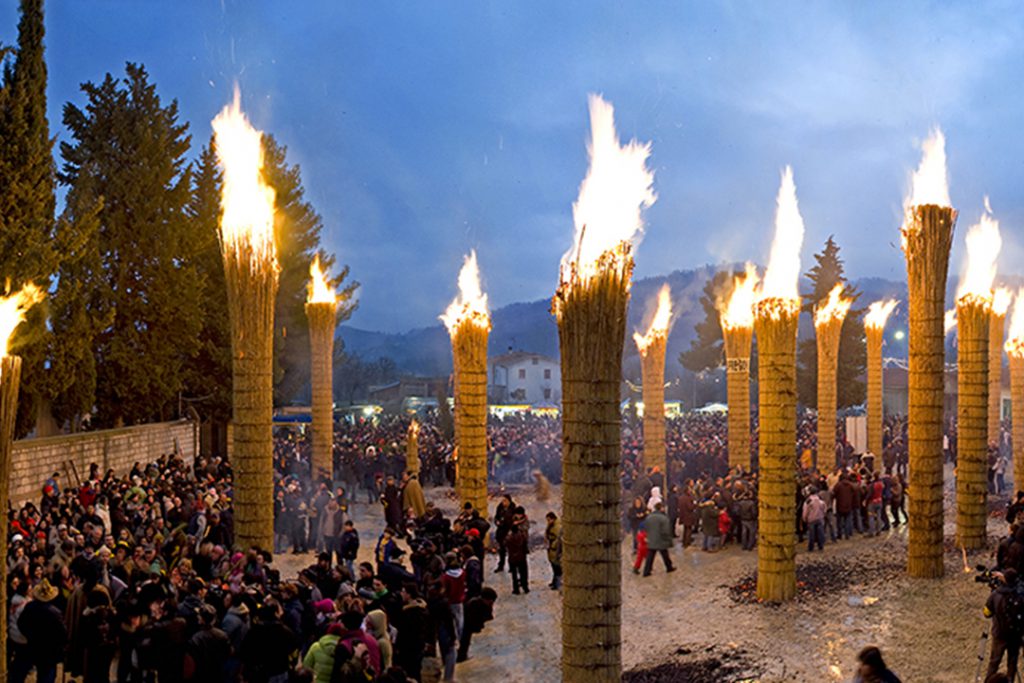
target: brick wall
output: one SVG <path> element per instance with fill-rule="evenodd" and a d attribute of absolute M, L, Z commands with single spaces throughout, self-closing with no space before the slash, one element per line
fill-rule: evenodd
<path fill-rule="evenodd" d="M 177 450 L 187 462 L 192 462 L 196 454 L 199 436 L 195 422 L 183 420 L 70 435 L 19 440 L 14 443 L 11 479 L 8 484 L 11 500 L 15 503 L 39 498 L 43 482 L 55 471 L 60 471 L 62 485 L 77 482 L 70 463 L 74 463 L 79 477 L 86 477 L 90 463 L 97 462 L 102 473 L 112 467 L 118 475 L 128 472 L 136 461 L 145 465 L 161 456 Z"/>

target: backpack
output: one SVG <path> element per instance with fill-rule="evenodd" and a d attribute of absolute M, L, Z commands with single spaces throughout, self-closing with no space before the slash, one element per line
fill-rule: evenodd
<path fill-rule="evenodd" d="M 1024 634 L 1024 586 L 1019 582 L 1005 595 L 1005 602 L 1004 613 L 1006 622 L 1005 625 L 1009 631 L 1015 634 L 1020 635 Z"/>

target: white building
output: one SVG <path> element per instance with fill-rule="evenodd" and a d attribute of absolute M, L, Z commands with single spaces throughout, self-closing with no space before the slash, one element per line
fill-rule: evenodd
<path fill-rule="evenodd" d="M 561 401 L 561 382 L 559 361 L 541 354 L 522 352 L 511 352 L 489 360 L 489 373 L 488 392 L 491 403 L 499 403 L 528 404 L 536 406 L 546 406 L 559 405 Z"/>

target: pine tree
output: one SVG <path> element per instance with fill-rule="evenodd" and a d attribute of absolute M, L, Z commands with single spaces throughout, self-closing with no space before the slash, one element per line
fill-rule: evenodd
<path fill-rule="evenodd" d="M 0 278 L 9 279 L 12 288 L 19 288 L 29 281 L 47 289 L 57 266 L 57 253 L 54 247 L 54 215 L 55 211 L 53 145 L 46 116 L 47 69 L 44 57 L 44 27 L 42 0 L 22 0 L 16 56 L 4 64 L 3 87 L 0 91 Z M 44 375 L 46 306 L 40 305 L 30 311 L 27 321 L 20 327 L 12 347 L 23 359 L 17 433 L 24 436 L 34 424 L 37 409 L 44 390 Z"/>
<path fill-rule="evenodd" d="M 305 197 L 299 167 L 287 163 L 287 149 L 269 135 L 264 135 L 264 172 L 268 182 L 275 189 L 275 229 L 280 270 L 279 289 L 275 314 L 275 404 L 289 403 L 309 382 L 310 372 L 309 360 L 310 356 L 309 337 L 305 311 L 310 264 L 317 252 L 327 273 L 335 263 L 335 257 L 320 250 L 320 238 L 323 227 L 322 219 Z M 338 288 L 338 324 L 347 319 L 357 307 L 353 297 L 359 283 L 347 282 L 349 270 L 345 265 L 332 280 L 332 285 Z"/>
<path fill-rule="evenodd" d="M 715 273 L 705 284 L 700 301 L 705 317 L 695 325 L 696 338 L 691 340 L 689 349 L 680 354 L 679 361 L 687 370 L 696 373 L 709 369 L 721 367 L 724 362 L 724 351 L 720 317 L 717 303 L 724 291 L 732 285 L 733 272 L 724 270 Z"/>
<path fill-rule="evenodd" d="M 59 179 L 73 190 L 88 190 L 103 199 L 96 239 L 102 269 L 91 274 L 90 284 L 107 296 L 101 307 L 112 311 L 112 320 L 95 337 L 94 353 L 97 360 L 96 421 L 101 425 L 130 424 L 171 417 L 176 410 L 185 364 L 198 350 L 197 338 L 202 327 L 200 300 L 201 285 L 192 255 L 193 240 L 186 212 L 191 190 L 190 170 L 185 159 L 191 143 L 187 123 L 179 123 L 177 101 L 163 105 L 143 66 L 129 63 L 123 80 L 108 74 L 101 84 L 83 83 L 88 103 L 83 110 L 72 104 L 65 105 L 63 119 L 73 141 L 60 145 L 64 162 Z"/>
<path fill-rule="evenodd" d="M 838 388 L 837 396 L 839 409 L 861 404 L 866 400 L 866 387 L 863 379 L 866 363 L 866 345 L 863 330 L 863 315 L 866 309 L 855 307 L 860 294 L 855 287 L 850 286 L 844 272 L 844 265 L 840 255 L 840 249 L 831 235 L 827 240 L 822 251 L 814 256 L 815 264 L 805 275 L 812 284 L 812 290 L 804 296 L 803 310 L 813 315 L 814 308 L 827 296 L 836 284 L 842 282 L 845 286 L 844 296 L 855 300 L 842 327 L 837 374 Z M 814 338 L 801 340 L 798 350 L 797 382 L 799 402 L 806 406 L 815 406 L 817 402 L 817 344 Z"/>

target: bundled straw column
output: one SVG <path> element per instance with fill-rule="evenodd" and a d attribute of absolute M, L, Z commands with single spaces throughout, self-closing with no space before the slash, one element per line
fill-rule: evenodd
<path fill-rule="evenodd" d="M 416 420 L 412 420 L 407 431 L 406 456 L 406 470 L 410 476 L 419 474 L 420 468 L 420 464 L 418 442 L 418 437 L 420 426 Z"/>
<path fill-rule="evenodd" d="M 671 308 L 671 297 L 669 285 L 665 283 L 659 292 L 657 310 L 646 334 L 642 336 L 637 332 L 633 336 L 641 358 L 642 370 L 642 388 L 644 405 L 643 428 L 644 445 L 643 456 L 645 468 L 665 466 L 665 487 L 667 491 L 671 474 L 665 446 L 664 375 L 667 340 L 672 313 Z"/>
<path fill-rule="evenodd" d="M 791 599 L 796 595 L 795 561 L 796 477 L 795 473 L 796 413 L 796 346 L 799 311 L 799 300 L 768 298 L 757 303 L 755 329 L 758 340 L 759 387 L 759 519 L 757 597 L 764 601 L 779 602 Z"/>
<path fill-rule="evenodd" d="M 308 299 L 305 308 L 309 327 L 311 370 L 312 424 L 312 450 L 311 473 L 315 481 L 323 476 L 334 481 L 333 460 L 333 360 L 334 337 L 337 320 L 337 305 L 334 291 L 330 288 L 319 265 L 318 255 L 311 266 L 311 280 Z"/>
<path fill-rule="evenodd" d="M 990 317 L 989 340 L 989 365 L 988 418 L 987 437 L 989 443 L 999 445 L 1001 436 L 1002 410 L 1002 363 L 1004 331 L 1006 317 L 1011 298 L 1010 291 L 1004 288 L 1000 288 L 993 292 L 993 301 Z"/>
<path fill-rule="evenodd" d="M 1006 348 L 1009 360 L 1011 384 L 1012 436 L 1014 479 L 1014 491 L 1024 490 L 1024 338 L 1008 340 Z"/>
<path fill-rule="evenodd" d="M 237 547 L 244 548 L 254 545 L 266 550 L 273 549 L 273 527 L 272 413 L 273 407 L 273 322 L 279 270 L 274 239 L 274 191 L 266 185 L 262 172 L 263 155 L 260 132 L 252 128 L 240 108 L 239 95 L 236 90 L 234 103 L 223 110 L 214 121 L 215 146 L 223 173 L 221 240 L 225 271 L 232 342 L 233 436 L 234 498 L 235 542 Z"/>
<path fill-rule="evenodd" d="M 836 455 L 837 374 L 839 350 L 843 323 L 852 301 L 842 298 L 843 284 L 837 284 L 830 293 L 828 299 L 822 303 L 815 312 L 814 318 L 817 344 L 817 434 L 818 444 L 817 467 L 822 467 L 824 463 L 840 464 Z"/>
<path fill-rule="evenodd" d="M 21 371 L 21 357 L 4 355 L 0 363 L 0 477 L 4 484 L 0 489 L 0 509 L 8 510 L 9 494 L 7 483 L 10 479 L 12 467 L 12 446 L 17 413 Z M 0 570 L 0 604 L 8 605 L 6 562 Z M 3 532 L 0 536 L 0 556 L 7 557 L 8 549 L 8 534 Z M 7 681 L 7 658 L 3 656 L 0 660 L 0 681 Z M 7 619 L 2 619 L 0 625 L 0 642 L 7 643 Z"/>
<path fill-rule="evenodd" d="M 756 269 L 752 264 L 747 264 L 744 274 L 733 277 L 731 290 L 727 299 L 716 302 L 720 316 L 727 370 L 728 432 L 728 456 L 730 470 L 739 467 L 749 471 L 751 464 L 750 401 L 750 358 L 752 345 L 754 318 L 753 308 L 759 279 Z"/>
<path fill-rule="evenodd" d="M 895 300 L 875 301 L 870 305 L 864 320 L 867 351 L 866 373 L 867 379 L 867 428 L 868 450 L 876 456 L 876 462 L 881 458 L 883 449 L 884 416 L 883 389 L 883 348 L 885 323 L 897 304 Z"/>
<path fill-rule="evenodd" d="M 987 504 L 987 475 L 988 465 L 987 432 L 990 300 L 968 294 L 957 301 L 958 357 L 958 443 L 956 490 L 958 543 L 966 549 L 984 548 L 986 542 Z"/>

